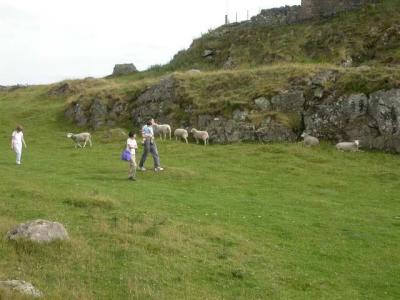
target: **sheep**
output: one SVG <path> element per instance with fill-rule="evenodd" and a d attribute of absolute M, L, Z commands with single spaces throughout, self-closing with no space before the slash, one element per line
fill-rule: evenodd
<path fill-rule="evenodd" d="M 302 132 L 304 133 L 300 136 L 304 139 L 304 145 L 307 146 L 311 147 L 313 146 L 317 146 L 319 145 L 319 141 L 318 138 L 314 137 L 310 135 L 305 132 Z"/>
<path fill-rule="evenodd" d="M 89 142 L 90 147 L 92 147 L 91 134 L 87 132 L 83 132 L 85 133 L 73 134 L 74 133 L 69 133 L 67 134 L 67 138 L 71 138 L 75 143 L 75 148 L 79 147 L 82 148 L 81 142 L 84 142 L 83 147 L 84 148 L 86 147 L 86 143 Z"/>
<path fill-rule="evenodd" d="M 161 124 L 163 125 L 157 124 L 153 124 L 153 129 L 155 133 L 155 135 L 158 134 L 160 135 L 160 139 L 163 140 L 162 135 L 164 136 L 164 140 L 166 140 L 167 134 L 169 134 L 169 138 L 171 141 L 171 129 L 170 125 L 166 124 Z"/>
<path fill-rule="evenodd" d="M 196 140 L 197 145 L 200 142 L 198 141 L 199 139 L 203 140 L 205 146 L 208 143 L 209 135 L 207 131 L 199 131 L 196 129 L 194 127 L 191 131 L 191 132 Z"/>
<path fill-rule="evenodd" d="M 359 148 L 359 140 L 355 140 L 354 142 L 343 142 L 336 144 L 336 149 L 340 151 L 347 151 L 356 152 L 360 151 Z"/>
<path fill-rule="evenodd" d="M 178 137 L 184 139 L 187 144 L 188 144 L 188 139 L 187 141 L 188 135 L 188 131 L 185 129 L 177 129 L 174 131 L 174 135 L 177 141 L 178 139 Z"/>

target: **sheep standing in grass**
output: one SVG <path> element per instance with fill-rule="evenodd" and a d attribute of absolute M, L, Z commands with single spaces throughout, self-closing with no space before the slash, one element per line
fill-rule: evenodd
<path fill-rule="evenodd" d="M 188 144 L 188 139 L 187 141 L 188 135 L 188 131 L 185 129 L 177 129 L 174 131 L 174 135 L 177 141 L 179 137 L 180 138 L 184 139 L 187 144 Z"/>
<path fill-rule="evenodd" d="M 208 143 L 209 135 L 207 131 L 198 131 L 197 129 L 193 128 L 191 131 L 198 145 L 199 139 L 203 140 L 205 146 Z"/>
<path fill-rule="evenodd" d="M 307 146 L 311 147 L 313 146 L 317 146 L 319 145 L 319 141 L 318 138 L 314 137 L 310 135 L 305 132 L 302 132 L 304 133 L 300 136 L 304 139 L 304 145 Z"/>
<path fill-rule="evenodd" d="M 355 140 L 354 142 L 343 142 L 336 144 L 336 149 L 340 151 L 345 151 L 358 152 L 359 150 L 359 140 Z"/>
<path fill-rule="evenodd" d="M 84 149 L 86 146 L 87 142 L 89 142 L 90 147 L 92 147 L 91 134 L 87 132 L 82 133 L 77 134 L 69 133 L 67 134 L 67 138 L 71 138 L 75 143 L 75 148 L 79 147 L 82 148 L 81 142 L 84 142 L 83 147 Z"/>
<path fill-rule="evenodd" d="M 153 124 L 153 129 L 155 133 L 153 134 L 155 135 L 159 134 L 161 140 L 163 139 L 162 136 L 164 136 L 164 140 L 166 140 L 167 134 L 169 135 L 169 139 L 171 140 L 171 129 L 170 125 L 166 124 Z"/>

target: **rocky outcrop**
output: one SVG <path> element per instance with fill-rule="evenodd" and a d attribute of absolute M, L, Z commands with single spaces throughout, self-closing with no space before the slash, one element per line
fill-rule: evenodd
<path fill-rule="evenodd" d="M 48 95 L 51 96 L 63 96 L 75 94 L 77 92 L 76 88 L 71 85 L 70 83 L 66 82 L 62 83 L 61 83 L 54 86 L 48 91 Z"/>
<path fill-rule="evenodd" d="M 369 97 L 363 94 L 354 94 L 337 98 L 333 95 L 331 95 L 319 103 L 305 111 L 304 116 L 305 129 L 311 133 L 321 138 L 336 141 L 351 140 L 360 139 L 361 147 L 369 149 L 375 149 L 393 152 L 400 152 L 400 89 L 393 89 L 386 91 L 379 91 L 372 93 Z"/>
<path fill-rule="evenodd" d="M 107 105 L 100 100 L 102 99 L 96 98 L 93 101 L 89 111 L 91 117 L 89 121 L 89 125 L 93 128 L 96 129 L 100 127 L 105 125 L 106 123 L 108 112 Z"/>
<path fill-rule="evenodd" d="M 70 104 L 64 114 L 65 117 L 76 124 L 76 125 L 81 127 L 87 125 L 88 121 L 88 117 L 86 116 L 85 111 L 82 107 L 80 102 L 78 101 Z"/>
<path fill-rule="evenodd" d="M 221 116 L 217 117 L 214 117 L 210 115 L 199 115 L 196 127 L 204 129 L 209 133 L 210 139 L 215 143 L 227 143 L 245 141 L 250 141 L 255 139 L 255 126 L 249 122 L 245 122 L 245 120 L 241 117 L 238 119 L 227 119 Z"/>
<path fill-rule="evenodd" d="M 2 289 L 8 291 L 12 293 L 16 292 L 24 295 L 30 297 L 38 298 L 43 296 L 42 292 L 35 288 L 31 283 L 20 280 L 7 280 L 5 281 L 0 281 L 0 289 Z"/>
<path fill-rule="evenodd" d="M 170 76 L 167 76 L 158 83 L 152 86 L 139 96 L 135 102 L 134 108 L 131 113 L 133 124 L 138 127 L 143 125 L 147 119 L 152 118 L 157 119 L 159 123 L 170 123 L 172 118 L 171 113 L 179 109 L 176 96 L 176 83 L 174 77 Z"/>
<path fill-rule="evenodd" d="M 35 242 L 40 243 L 47 243 L 58 240 L 68 240 L 69 238 L 68 234 L 63 225 L 57 222 L 52 222 L 44 220 L 36 220 L 27 223 L 23 223 L 18 225 L 9 231 L 7 233 L 6 238 L 9 240 L 23 240 Z"/>
<path fill-rule="evenodd" d="M 375 149 L 400 153 L 400 89 L 384 90 L 374 92 L 370 94 L 357 93 L 339 94 L 336 86 L 341 76 L 337 70 L 325 70 L 308 77 L 289 80 L 289 87 L 273 95 L 260 95 L 247 104 L 222 111 L 198 107 L 195 103 L 183 96 L 179 80 L 172 75 L 164 78 L 140 93 L 129 105 L 123 101 L 116 101 L 109 105 L 97 98 L 92 99 L 89 105 L 81 105 L 79 101 L 71 104 L 65 114 L 78 125 L 87 125 L 96 128 L 107 125 L 114 126 L 122 116 L 128 116 L 135 127 L 140 128 L 148 118 L 154 118 L 161 123 L 167 123 L 175 127 L 192 127 L 208 131 L 211 143 L 227 143 L 243 141 L 278 142 L 292 142 L 298 140 L 304 130 L 316 137 L 333 142 L 359 140 L 363 149 Z"/>
<path fill-rule="evenodd" d="M 116 64 L 114 67 L 112 75 L 114 76 L 127 75 L 135 73 L 139 72 L 138 71 L 133 63 L 130 63 L 126 64 Z"/>

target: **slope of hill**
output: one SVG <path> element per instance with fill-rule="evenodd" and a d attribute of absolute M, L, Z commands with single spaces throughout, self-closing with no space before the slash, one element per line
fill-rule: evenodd
<path fill-rule="evenodd" d="M 64 120 L 65 98 L 47 94 L 54 87 L 38 86 L 0 93 L 0 226 L 0 280 L 17 279 L 28 281 L 44 293 L 44 299 L 317 299 L 396 299 L 400 298 L 399 273 L 399 203 L 398 199 L 400 166 L 397 156 L 380 153 L 339 153 L 329 143 L 315 149 L 304 148 L 299 144 L 244 144 L 201 146 L 172 141 L 157 142 L 165 170 L 162 174 L 149 171 L 138 174 L 138 182 L 132 183 L 126 179 L 128 166 L 118 159 L 126 139 L 102 142 L 104 133 L 101 128 L 93 133 L 94 148 L 74 149 L 72 141 L 66 138 L 66 132 L 82 130 Z M 38 218 L 62 222 L 72 238 L 69 242 L 46 245 L 7 241 L 3 236 L 16 224 Z M 69 91 L 113 92 L 113 96 L 124 97 L 152 82 L 135 82 L 120 80 L 74 82 Z M 16 167 L 14 153 L 9 149 L 10 133 L 17 122 L 23 124 L 28 148 L 23 150 L 22 165 Z M 216 86 L 221 83 L 220 75 L 210 73 Z M 12 299 L 10 294 L 0 289 L 0 299 Z M 186 82 L 198 86 L 205 79 L 200 78 Z M 235 74 L 227 73 L 226 78 L 235 78 Z M 150 170 L 151 160 L 146 165 Z"/>
<path fill-rule="evenodd" d="M 193 42 L 189 49 L 179 52 L 167 67 L 171 70 L 196 68 L 207 69 L 254 67 L 279 62 L 316 63 L 327 63 L 339 65 L 400 65 L 400 2 L 396 0 L 385 0 L 379 4 L 367 6 L 360 10 L 343 13 L 335 17 L 309 21 L 299 24 L 269 27 L 261 26 L 257 23 L 248 22 L 223 26 L 209 32 Z"/>

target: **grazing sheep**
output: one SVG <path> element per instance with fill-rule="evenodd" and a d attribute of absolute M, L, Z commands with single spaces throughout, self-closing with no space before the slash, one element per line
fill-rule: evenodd
<path fill-rule="evenodd" d="M 83 147 L 84 148 L 86 147 L 86 143 L 89 142 L 90 147 L 92 147 L 91 134 L 86 132 L 77 134 L 69 133 L 67 134 L 67 138 L 71 138 L 75 143 L 75 148 L 79 147 L 78 146 L 82 148 L 81 142 L 84 142 Z"/>
<path fill-rule="evenodd" d="M 197 129 L 193 128 L 191 131 L 191 132 L 196 140 L 197 145 L 199 141 L 198 141 L 199 139 L 203 140 L 205 146 L 208 143 L 209 135 L 207 131 L 198 131 Z"/>
<path fill-rule="evenodd" d="M 180 138 L 184 139 L 187 144 L 188 144 L 188 139 L 187 141 L 188 135 L 188 131 L 185 129 L 177 129 L 174 131 L 174 135 L 177 141 L 179 137 Z"/>
<path fill-rule="evenodd" d="M 336 149 L 340 151 L 348 151 L 355 152 L 359 151 L 359 140 L 355 140 L 354 142 L 343 142 L 336 144 Z"/>
<path fill-rule="evenodd" d="M 304 145 L 307 146 L 311 147 L 313 146 L 317 146 L 319 145 L 319 141 L 318 138 L 312 136 L 304 132 L 303 133 L 301 136 L 304 140 Z"/>
<path fill-rule="evenodd" d="M 157 124 L 153 124 L 154 134 L 155 135 L 159 134 L 161 140 L 163 139 L 162 136 L 164 136 L 164 140 L 166 140 L 167 134 L 169 134 L 169 138 L 171 141 L 171 129 L 170 125 L 166 124 L 161 124 L 163 125 Z"/>

